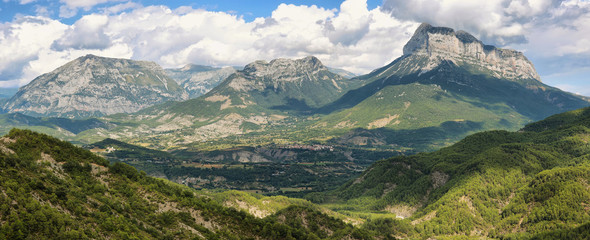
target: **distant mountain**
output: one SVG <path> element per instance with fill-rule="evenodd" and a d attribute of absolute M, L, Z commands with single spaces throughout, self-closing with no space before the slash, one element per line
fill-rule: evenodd
<path fill-rule="evenodd" d="M 526 124 L 553 114 L 590 105 L 587 98 L 565 92 L 542 83 L 531 62 L 520 52 L 486 45 L 467 33 L 447 28 L 422 24 L 404 48 L 404 55 L 389 64 L 366 75 L 348 79 L 332 72 L 313 56 L 297 60 L 281 59 L 254 62 L 232 74 L 205 95 L 182 102 L 170 102 L 147 108 L 132 114 L 119 114 L 107 116 L 100 120 L 109 123 L 109 128 L 90 129 L 77 135 L 76 140 L 87 143 L 99 141 L 107 137 L 151 148 L 214 149 L 300 143 L 336 145 L 344 147 L 406 152 L 431 151 L 450 145 L 475 132 L 493 129 L 517 130 Z M 213 68 L 189 65 L 184 70 L 177 70 L 176 74 L 187 77 L 193 73 L 207 73 Z"/>
<path fill-rule="evenodd" d="M 530 124 L 518 132 L 490 131 L 471 135 L 451 146 L 435 152 L 396 157 L 377 162 L 356 179 L 350 181 L 335 192 L 322 197 L 315 195 L 311 199 L 322 200 L 339 199 L 340 205 L 345 199 L 349 211 L 383 211 L 393 213 L 403 220 L 395 222 L 373 222 L 375 228 L 384 223 L 390 227 L 381 226 L 382 234 L 415 238 L 421 236 L 431 236 L 435 238 L 446 236 L 468 235 L 474 238 L 525 239 L 536 237 L 540 239 L 587 239 L 590 216 L 590 192 L 588 184 L 590 178 L 588 137 L 590 133 L 590 107 L 552 116 L 544 120 Z"/>
<path fill-rule="evenodd" d="M 4 106 L 5 111 L 12 113 L 21 113 L 33 116 L 45 116 L 75 118 L 81 118 L 118 113 L 130 113 L 160 103 L 173 100 L 188 100 L 188 94 L 175 81 L 168 77 L 162 68 L 157 63 L 122 59 L 105 58 L 92 55 L 87 55 L 74 60 L 49 73 L 41 75 L 19 90 Z"/>
<path fill-rule="evenodd" d="M 209 96 L 222 95 L 238 95 L 252 101 L 256 104 L 267 108 L 280 109 L 295 109 L 300 110 L 320 107 L 334 100 L 352 87 L 356 87 L 354 83 L 332 72 L 320 62 L 320 60 L 314 57 L 308 57 L 296 60 L 284 59 L 276 59 L 270 62 L 259 61 L 246 65 L 243 70 L 234 75 L 230 76 L 220 87 L 213 90 Z M 239 102 L 239 99 L 233 100 L 232 98 L 232 102 Z"/>
<path fill-rule="evenodd" d="M 95 118 L 85 119 L 54 118 L 46 118 L 34 117 L 18 113 L 11 113 L 9 114 L 0 114 L 0 134 L 6 134 L 13 128 L 34 129 L 38 131 L 43 131 L 61 138 L 71 138 L 81 132 L 92 129 L 106 129 L 110 128 L 109 124 Z"/>
<path fill-rule="evenodd" d="M 348 71 L 347 71 L 343 69 L 328 67 L 329 71 L 330 71 L 339 75 L 345 78 L 353 78 L 359 75 L 356 74 Z"/>
<path fill-rule="evenodd" d="M 0 113 L 4 113 L 4 111 L 5 110 L 1 109 L 1 106 L 4 106 L 9 99 L 10 98 L 18 91 L 18 88 L 0 88 L 0 109 Z"/>
<path fill-rule="evenodd" d="M 329 129 L 367 129 L 371 131 L 361 131 L 355 130 L 334 141 L 342 143 L 355 144 L 361 139 L 365 139 L 363 144 L 383 145 L 392 144 L 421 149 L 434 149 L 459 140 L 467 134 L 488 129 L 506 129 L 515 130 L 534 120 L 538 120 L 553 114 L 590 105 L 587 98 L 568 93 L 542 83 L 531 62 L 521 53 L 513 50 L 501 49 L 484 44 L 468 33 L 447 28 L 422 24 L 404 47 L 404 55 L 389 64 L 366 75 L 354 78 L 367 84 L 349 92 L 336 101 L 321 108 L 316 112 L 324 115 L 316 125 Z"/>
<path fill-rule="evenodd" d="M 236 72 L 236 69 L 232 67 L 217 68 L 206 66 L 190 64 L 178 69 L 166 69 L 166 73 L 188 92 L 190 98 L 195 98 L 205 94 L 218 85 L 230 75 Z"/>
<path fill-rule="evenodd" d="M 15 95 L 18 90 L 18 88 L 0 88 L 0 99 L 3 99 L 10 98 Z"/>
<path fill-rule="evenodd" d="M 257 61 L 247 65 L 244 69 L 233 74 L 216 87 L 203 96 L 188 101 L 165 104 L 146 109 L 131 115 L 117 115 L 108 117 L 107 121 L 129 122 L 134 124 L 124 126 L 106 134 L 112 134 L 112 138 L 124 132 L 131 134 L 126 136 L 152 135 L 156 138 L 162 137 L 170 141 L 176 142 L 180 139 L 185 143 L 252 132 L 259 132 L 271 127 L 297 121 L 298 113 L 311 111 L 327 104 L 339 98 L 349 90 L 360 86 L 361 81 L 353 81 L 331 72 L 316 57 L 307 57 L 299 60 L 277 59 L 269 62 L 263 61 Z M 140 127 L 145 124 L 151 128 L 137 131 L 136 125 Z M 173 142 L 159 142 L 167 145 Z"/>
<path fill-rule="evenodd" d="M 254 62 L 229 77 L 205 95 L 188 101 L 159 105 L 131 115 L 110 116 L 106 121 L 125 123 L 109 131 L 100 130 L 98 135 L 141 143 L 147 139 L 155 147 L 185 146 L 215 139 L 219 146 L 232 146 L 228 142 L 246 145 L 319 141 L 327 144 L 408 151 L 431 151 L 451 144 L 472 133 L 493 129 L 517 130 L 526 124 L 553 114 L 590 105 L 587 98 L 565 92 L 542 83 L 531 62 L 520 52 L 486 45 L 468 33 L 447 28 L 422 24 L 404 48 L 404 55 L 389 64 L 366 75 L 347 79 L 330 71 L 317 58 L 311 57 L 297 60 L 277 59 L 270 62 L 260 61 Z M 251 134 L 238 141 L 242 134 Z"/>

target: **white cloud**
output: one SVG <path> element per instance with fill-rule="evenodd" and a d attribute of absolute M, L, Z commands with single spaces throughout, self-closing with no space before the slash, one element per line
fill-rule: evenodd
<path fill-rule="evenodd" d="M 383 8 L 368 9 L 366 0 L 347 0 L 337 9 L 327 9 L 315 6 L 300 6 L 289 4 L 281 4 L 267 17 L 262 17 L 249 22 L 232 13 L 208 11 L 185 6 L 173 9 L 163 6 L 143 6 L 130 2 L 105 7 L 82 17 L 70 26 L 44 17 L 25 17 L 0 25 L 0 84 L 25 84 L 41 73 L 47 72 L 77 57 L 90 53 L 103 56 L 155 61 L 165 67 L 178 67 L 190 63 L 220 66 L 231 65 L 243 65 L 259 59 L 270 60 L 276 58 L 297 58 L 310 55 L 316 56 L 328 66 L 341 68 L 358 73 L 366 73 L 388 63 L 402 54 L 402 48 L 420 22 L 425 21 L 437 26 L 446 26 L 469 31 L 482 38 L 483 42 L 515 47 L 538 59 L 551 59 L 557 55 L 560 62 L 573 55 L 590 62 L 590 32 L 590 5 L 587 1 L 569 0 L 564 2 L 545 0 L 500 0 L 478 1 L 438 0 L 386 0 Z M 83 1 L 62 0 L 65 15 L 76 15 L 79 9 L 89 9 L 108 0 Z M 543 66 L 559 70 L 549 62 L 541 61 Z"/>
<path fill-rule="evenodd" d="M 60 0 L 61 3 L 63 3 L 70 8 L 74 9 L 75 8 L 82 8 L 87 11 L 91 9 L 93 7 L 97 5 L 112 2 L 120 2 L 125 0 Z"/>
<path fill-rule="evenodd" d="M 436 26 L 444 26 L 468 31 L 486 43 L 498 46 L 520 50 L 534 63 L 542 78 L 548 78 L 555 79 L 551 75 L 572 71 L 581 68 L 590 63 L 590 2 L 586 0 L 498 0 L 476 1 L 441 0 L 384 0 L 384 9 L 395 18 L 419 22 L 427 22 Z M 580 79 L 581 75 L 574 78 Z"/>
<path fill-rule="evenodd" d="M 132 2 L 128 2 L 126 3 L 119 4 L 112 6 L 103 8 L 102 10 L 104 14 L 110 15 L 119 13 L 126 10 L 132 9 L 136 9 L 142 7 L 142 5 L 137 3 Z"/>
<path fill-rule="evenodd" d="M 142 7 L 128 2 L 90 15 L 84 16 L 70 26 L 48 19 L 43 19 L 60 27 L 44 24 L 46 28 L 56 29 L 52 35 L 43 37 L 40 45 L 21 58 L 7 59 L 5 66 L 10 65 L 12 70 L 5 70 L 0 76 L 0 80 L 11 81 L 18 80 L 19 84 L 25 84 L 41 73 L 47 72 L 77 57 L 90 53 L 104 56 L 129 58 L 154 61 L 166 67 L 176 67 L 191 63 L 220 66 L 231 65 L 243 65 L 259 59 L 294 58 L 315 55 L 327 65 L 363 74 L 387 63 L 400 55 L 403 45 L 417 26 L 416 22 L 396 20 L 379 9 L 368 9 L 365 0 L 349 0 L 343 2 L 340 9 L 326 9 L 315 6 L 298 6 L 290 4 L 280 4 L 268 18 L 258 18 L 251 22 L 247 22 L 238 16 L 223 12 L 215 12 L 185 7 L 173 9 L 163 6 L 152 6 Z M 62 1 L 68 10 L 89 7 L 106 1 Z M 21 49 L 33 44 L 22 38 L 13 40 L 20 45 L 10 49 Z M 9 47 L 1 41 L 0 52 L 4 53 Z M 6 23 L 6 27 L 16 27 L 20 24 L 16 22 Z M 35 34 L 36 30 L 32 30 L 27 34 Z"/>
<path fill-rule="evenodd" d="M 35 12 L 37 16 L 41 16 L 49 18 L 49 16 L 53 13 L 47 7 L 39 5 L 36 5 L 35 8 Z"/>
<path fill-rule="evenodd" d="M 64 18 L 69 18 L 73 17 L 77 15 L 79 11 L 79 9 L 83 9 L 85 11 L 89 11 L 97 5 L 108 3 L 117 2 L 122 2 L 127 0 L 61 0 L 59 1 L 64 4 L 60 6 L 59 17 Z M 116 11 L 116 8 L 112 9 Z M 24 0 L 27 1 L 29 0 Z"/>
<path fill-rule="evenodd" d="M 42 17 L 21 17 L 10 23 L 0 24 L 0 80 L 10 80 L 14 81 L 22 78 L 24 74 L 24 68 L 30 65 L 30 62 L 38 59 L 39 53 L 45 49 L 49 49 L 54 40 L 60 37 L 68 27 L 57 21 Z"/>
<path fill-rule="evenodd" d="M 78 9 L 76 8 L 69 7 L 66 5 L 61 5 L 59 11 L 59 17 L 64 18 L 70 18 L 76 16 L 78 13 Z"/>
<path fill-rule="evenodd" d="M 58 40 L 53 43 L 52 48 L 59 51 L 70 48 L 75 49 L 103 49 L 108 48 L 111 44 L 110 38 L 104 33 L 105 28 L 109 20 L 108 16 L 92 14 L 93 15 L 86 15 L 79 20 Z"/>

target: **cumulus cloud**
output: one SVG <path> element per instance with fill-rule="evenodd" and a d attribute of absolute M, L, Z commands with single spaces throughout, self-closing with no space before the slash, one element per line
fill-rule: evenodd
<path fill-rule="evenodd" d="M 92 9 L 94 6 L 107 3 L 114 2 L 122 2 L 126 0 L 60 0 L 60 2 L 64 5 L 60 6 L 59 17 L 64 18 L 69 18 L 73 17 L 77 15 L 79 9 L 83 9 L 84 11 L 88 11 Z"/>
<path fill-rule="evenodd" d="M 121 2 L 126 0 L 60 0 L 60 2 L 65 4 L 68 7 L 73 9 L 76 8 L 82 8 L 87 11 L 91 9 L 93 7 L 97 5 L 106 3 L 111 2 Z"/>
<path fill-rule="evenodd" d="M 166 67 L 176 67 L 191 63 L 219 66 L 234 65 L 243 65 L 259 59 L 269 60 L 277 58 L 298 58 L 311 55 L 319 57 L 325 64 L 359 73 L 364 73 L 381 66 L 401 55 L 401 48 L 417 26 L 416 22 L 399 21 L 378 9 L 368 9 L 365 0 L 349 0 L 343 2 L 340 9 L 325 9 L 320 7 L 288 4 L 280 4 L 267 18 L 258 18 L 251 22 L 247 22 L 240 17 L 226 12 L 216 12 L 184 7 L 173 9 L 163 6 L 152 6 L 142 7 L 138 5 L 125 3 L 103 11 L 82 17 L 71 26 L 62 25 L 60 37 L 48 38 L 53 42 L 34 59 L 18 63 L 20 71 L 28 72 L 27 76 L 33 78 L 33 74 L 38 74 L 44 64 L 49 62 L 62 64 L 80 55 L 92 52 L 98 55 L 104 55 L 154 61 Z M 50 64 L 44 70 L 50 71 L 54 65 Z M 54 61 L 45 61 L 53 56 Z M 121 13 L 122 9 L 133 9 Z"/>
<path fill-rule="evenodd" d="M 126 2 L 128 3 L 123 3 L 112 6 L 106 7 L 102 9 L 103 13 L 108 15 L 120 13 L 120 12 L 131 9 L 136 9 L 142 7 L 142 5 L 137 3 L 131 2 Z"/>
<path fill-rule="evenodd" d="M 357 73 L 365 73 L 384 65 L 401 55 L 403 47 L 420 22 L 466 30 L 481 38 L 485 42 L 526 51 L 526 55 L 542 59 L 558 59 L 566 63 L 575 55 L 579 59 L 590 59 L 590 27 L 590 5 L 587 1 L 573 0 L 562 1 L 550 0 L 500 0 L 478 1 L 436 0 L 385 0 L 383 7 L 368 9 L 366 0 L 345 0 L 338 9 L 327 9 L 315 6 L 281 4 L 268 16 L 248 21 L 232 13 L 209 11 L 185 6 L 174 9 L 164 6 L 144 6 L 127 1 L 105 7 L 82 17 L 70 26 L 45 17 L 22 17 L 0 25 L 0 87 L 9 84 L 23 85 L 34 78 L 80 56 L 90 53 L 103 56 L 155 61 L 165 67 L 178 67 L 190 63 L 218 66 L 243 65 L 259 59 L 296 58 L 313 55 L 329 66 L 341 68 Z M 76 15 L 78 11 L 96 7 L 107 2 L 116 2 L 107 0 L 91 0 L 79 1 L 61 0 L 65 16 Z M 552 61 L 540 62 L 541 66 L 557 69 Z M 571 69 L 579 65 L 569 64 Z"/>
<path fill-rule="evenodd" d="M 544 5 L 550 0 L 499 0 L 477 1 L 435 0 L 386 0 L 383 6 L 384 10 L 389 11 L 396 18 L 430 23 L 436 25 L 445 26 L 468 31 L 477 34 L 485 41 L 503 45 L 507 43 L 521 43 L 527 41 L 523 36 L 523 21 L 515 21 L 516 18 L 523 18 L 527 14 L 533 14 L 532 8 L 536 9 L 538 5 Z M 530 2 L 543 2 L 538 4 L 531 4 L 535 7 L 531 7 Z"/>
<path fill-rule="evenodd" d="M 110 38 L 104 33 L 105 28 L 109 20 L 107 16 L 91 14 L 83 17 L 79 20 L 59 39 L 52 44 L 52 49 L 59 51 L 71 48 L 74 49 L 103 49 L 108 48 L 111 44 Z"/>
<path fill-rule="evenodd" d="M 38 59 L 40 52 L 45 49 L 49 49 L 54 39 L 59 38 L 67 28 L 67 26 L 57 21 L 44 17 L 21 17 L 10 23 L 0 24 L 0 80 L 10 80 L 20 82 L 20 78 L 24 75 L 24 68 L 29 66 L 30 62 Z"/>
<path fill-rule="evenodd" d="M 384 0 L 383 9 L 388 12 L 395 18 L 409 21 L 426 22 L 438 26 L 445 26 L 468 31 L 473 34 L 485 43 L 508 48 L 512 48 L 525 52 L 528 58 L 532 60 L 542 77 L 550 79 L 550 84 L 570 82 L 584 77 L 580 75 L 575 76 L 560 74 L 582 68 L 590 61 L 590 3 L 586 0 L 497 0 L 475 1 L 439 0 Z M 556 76 L 562 76 L 561 80 L 556 80 Z"/>
<path fill-rule="evenodd" d="M 536 35 L 552 38 L 560 37 L 569 42 L 572 35 L 559 35 L 568 32 L 580 37 L 590 37 L 590 31 L 587 24 L 590 17 L 590 2 L 578 0 L 503 0 L 473 1 L 439 0 L 386 0 L 382 8 L 396 18 L 420 22 L 427 22 L 434 25 L 445 26 L 465 30 L 474 34 L 487 43 L 503 46 L 527 44 L 537 45 L 536 41 L 544 41 Z M 584 42 L 577 42 L 572 46 L 564 47 L 556 53 L 571 52 L 573 48 L 579 51 Z"/>

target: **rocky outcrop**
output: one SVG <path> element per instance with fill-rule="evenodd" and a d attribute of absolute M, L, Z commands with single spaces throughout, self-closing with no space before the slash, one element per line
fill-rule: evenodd
<path fill-rule="evenodd" d="M 117 59 L 100 57 L 92 55 L 87 55 L 74 60 L 49 73 L 41 75 L 19 90 L 4 106 L 5 111 L 14 113 L 18 112 L 34 116 L 43 116 L 77 118 L 91 117 L 119 113 L 131 113 L 150 106 L 172 100 L 183 100 L 188 99 L 188 94 L 175 81 L 168 77 L 162 68 L 154 62 L 136 61 L 125 59 Z"/>
<path fill-rule="evenodd" d="M 420 71 L 425 72 L 430 71 L 446 60 L 451 61 L 458 65 L 464 65 L 466 64 L 477 67 L 479 71 L 489 71 L 494 77 L 514 80 L 521 79 L 535 79 L 540 81 L 540 78 L 531 62 L 520 52 L 514 50 L 497 48 L 489 45 L 485 45 L 469 33 L 462 31 L 454 31 L 453 29 L 444 27 L 434 27 L 424 22 L 416 31 L 408 43 L 404 46 L 403 50 L 404 56 L 422 56 L 428 58 L 428 64 L 422 65 Z"/>
<path fill-rule="evenodd" d="M 253 77 L 270 77 L 282 81 L 293 81 L 305 79 L 306 77 L 311 80 L 313 75 L 320 71 L 328 71 L 328 68 L 323 65 L 320 60 L 312 56 L 296 60 L 286 59 L 275 59 L 270 62 L 262 61 L 263 60 L 256 61 L 245 66 L 243 72 L 247 75 Z"/>
<path fill-rule="evenodd" d="M 304 58 L 295 60 L 287 59 L 277 59 L 267 62 L 262 60 L 256 61 L 245 66 L 243 70 L 230 82 L 229 86 L 240 91 L 246 91 L 257 90 L 262 91 L 270 87 L 276 92 L 278 90 L 286 90 L 287 86 L 292 83 L 299 84 L 306 82 L 313 82 L 326 81 L 336 89 L 342 88 L 339 84 L 344 78 L 329 71 L 316 57 L 311 56 Z"/>
<path fill-rule="evenodd" d="M 223 95 L 241 94 L 244 99 L 257 99 L 256 103 L 264 107 L 277 107 L 287 109 L 294 109 L 303 110 L 313 107 L 317 107 L 330 102 L 344 93 L 357 83 L 332 72 L 322 64 L 320 60 L 315 57 L 310 56 L 305 58 L 295 60 L 287 59 L 276 59 L 269 62 L 263 61 L 256 61 L 245 66 L 244 69 L 231 76 L 217 89 L 213 90 L 211 94 L 224 93 Z"/>

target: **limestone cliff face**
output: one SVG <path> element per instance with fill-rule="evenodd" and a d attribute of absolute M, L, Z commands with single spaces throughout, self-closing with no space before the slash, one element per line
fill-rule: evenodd
<path fill-rule="evenodd" d="M 540 78 L 531 62 L 520 52 L 513 50 L 496 48 L 496 47 L 484 44 L 473 36 L 468 33 L 461 31 L 454 31 L 453 29 L 444 27 L 434 27 L 424 22 L 415 32 L 413 36 L 410 40 L 403 48 L 404 56 L 424 57 L 428 58 L 428 63 L 420 67 L 423 72 L 431 70 L 445 60 L 451 61 L 458 65 L 463 65 L 468 64 L 479 69 L 474 70 L 485 71 L 489 71 L 495 77 L 513 80 L 522 79 L 535 79 L 540 81 Z"/>
<path fill-rule="evenodd" d="M 153 62 L 137 61 L 99 57 L 88 55 L 74 60 L 49 73 L 41 75 L 19 90 L 4 106 L 5 112 L 18 112 L 34 116 L 43 116 L 77 118 L 91 117 L 119 113 L 131 113 L 150 106 L 172 100 L 183 100 L 188 99 L 188 94 L 175 81 L 168 77 L 160 66 Z"/>

